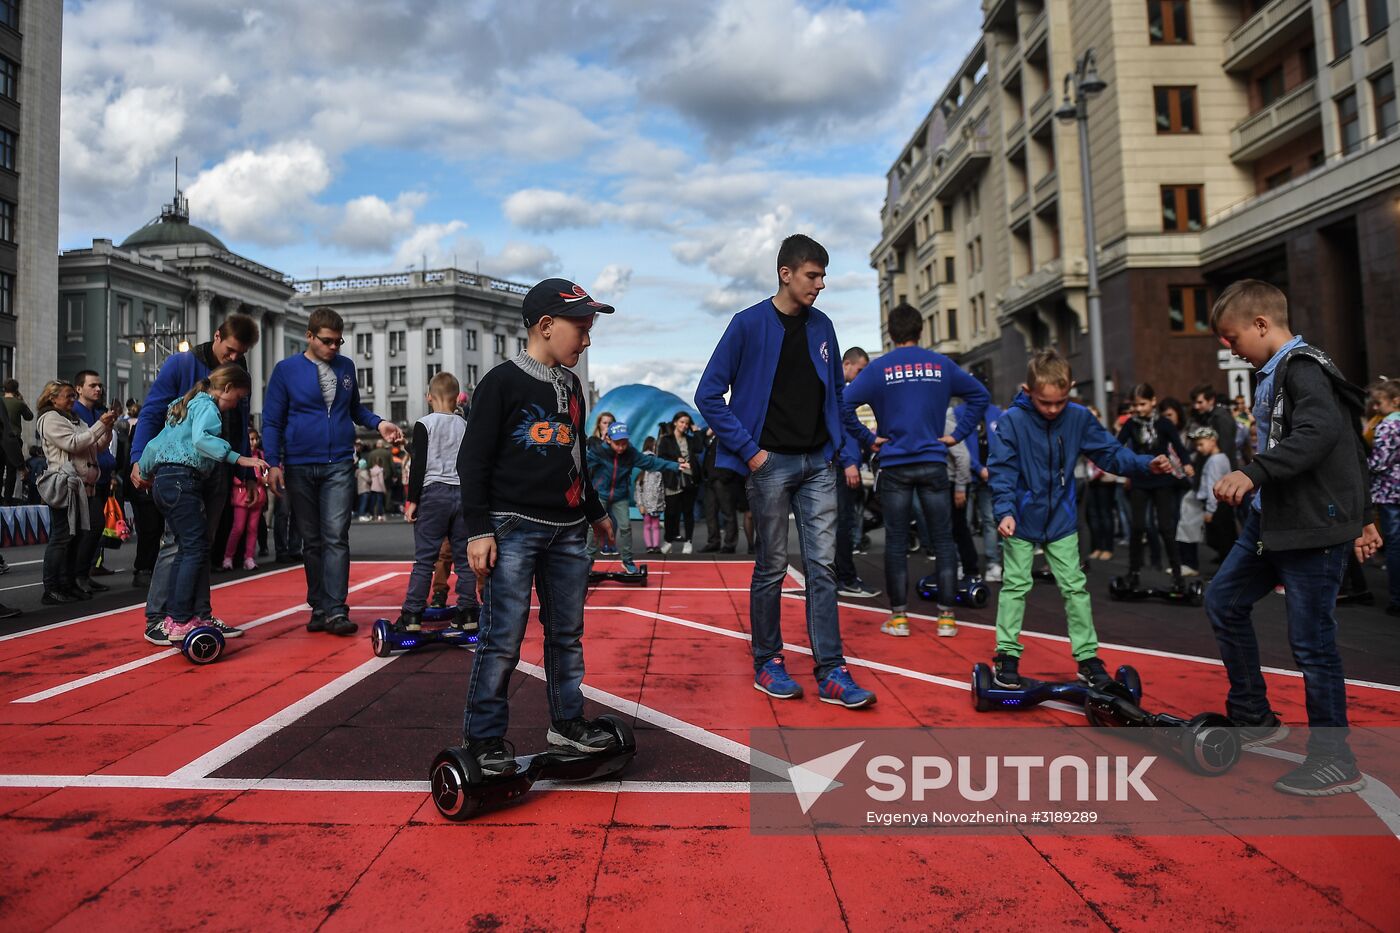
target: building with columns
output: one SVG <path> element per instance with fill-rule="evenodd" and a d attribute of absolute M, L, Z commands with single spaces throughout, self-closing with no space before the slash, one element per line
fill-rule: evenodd
<path fill-rule="evenodd" d="M 522 300 L 531 286 L 451 268 L 401 273 L 294 281 L 303 318 L 316 307 L 331 306 L 343 317 L 346 327 L 344 352 L 356 362 L 361 397 L 375 412 L 404 426 L 426 414 L 425 392 L 428 381 L 439 371 L 452 372 L 469 394 L 486 371 L 523 351 L 527 335 L 521 315 Z M 586 351 L 575 368 L 593 403 L 597 393 L 589 381 Z"/>
<path fill-rule="evenodd" d="M 215 235 L 189 222 L 188 205 L 179 195 L 156 218 L 117 245 L 106 239 L 95 239 L 91 247 L 64 251 L 58 258 L 58 303 L 55 329 L 58 341 L 58 375 L 67 378 L 86 367 L 103 373 L 109 400 L 143 399 L 166 357 L 183 347 L 208 341 L 224 317 L 239 311 L 256 319 L 262 336 L 248 359 L 253 385 L 251 404 L 254 413 L 260 412 L 266 378 L 277 361 L 304 348 L 305 315 L 292 299 L 295 292 L 286 275 L 231 252 Z"/>

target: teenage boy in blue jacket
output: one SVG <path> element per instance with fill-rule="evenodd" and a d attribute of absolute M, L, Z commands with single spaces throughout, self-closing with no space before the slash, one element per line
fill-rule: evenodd
<path fill-rule="evenodd" d="M 998 529 L 1003 541 L 1004 581 L 999 595 L 993 677 L 998 685 L 1012 689 L 1022 685 L 1018 670 L 1025 603 L 1033 583 L 1031 569 L 1035 546 L 1042 545 L 1065 603 L 1070 644 L 1081 682 L 1100 687 L 1111 680 L 1097 654 L 1097 638 L 1080 558 L 1074 465 L 1081 453 L 1112 474 L 1170 473 L 1172 466 L 1167 457 L 1135 454 L 1123 446 L 1084 406 L 1067 402 L 1073 379 L 1069 362 L 1052 348 L 1036 352 L 1028 364 L 1027 379 L 1013 403 L 1000 417 L 991 446 L 990 470 Z"/>
<path fill-rule="evenodd" d="M 880 470 L 877 485 L 885 521 L 885 574 L 892 615 L 880 631 L 893 636 L 908 636 L 907 597 L 908 590 L 907 541 L 914 496 L 919 498 L 933 541 L 939 579 L 939 636 L 953 636 L 957 631 L 952 601 L 957 589 L 958 557 L 952 535 L 948 450 L 974 431 L 990 398 L 985 387 L 946 356 L 917 346 L 925 325 L 921 313 L 904 302 L 890 311 L 886 326 L 895 349 L 872 362 L 845 391 L 845 405 L 851 413 L 861 404 L 870 404 L 878 421 L 878 434 L 887 439 L 880 448 Z M 945 433 L 950 398 L 959 396 L 966 401 L 952 434 Z"/>
<path fill-rule="evenodd" d="M 813 305 L 824 284 L 829 255 L 813 238 L 798 234 L 784 239 L 777 256 L 778 293 L 733 316 L 702 374 L 694 401 L 718 439 L 717 466 L 747 476 L 746 488 L 756 531 L 757 553 L 751 584 L 750 616 L 756 689 L 782 700 L 801 697 L 802 689 L 785 670 L 780 615 L 783 581 L 788 571 L 788 512 L 796 516 L 806 579 L 806 621 L 821 701 L 854 709 L 874 704 L 875 694 L 856 685 L 843 659 L 833 566 L 837 523 L 836 466 L 846 427 L 859 434 L 853 414 L 843 424 L 841 355 L 831 320 Z M 853 487 L 861 482 L 858 468 L 852 464 L 843 470 L 844 481 Z"/>
<path fill-rule="evenodd" d="M 389 443 L 402 443 L 402 432 L 395 423 L 382 419 L 361 403 L 353 360 L 341 355 L 343 324 L 341 316 L 328 306 L 313 309 L 308 320 L 307 351 L 279 362 L 268 379 L 263 412 L 263 440 L 270 488 L 280 497 L 285 490 L 292 497 L 293 517 L 302 539 L 308 603 L 313 611 L 306 629 L 347 636 L 358 629 L 348 613 L 349 527 L 355 494 L 354 462 L 355 424 L 375 430 Z"/>
<path fill-rule="evenodd" d="M 618 549 L 625 572 L 635 574 L 639 572 L 633 557 L 630 511 L 632 503 L 632 478 L 634 469 L 667 472 L 690 472 L 690 464 L 660 458 L 652 454 L 637 451 L 630 443 L 629 427 L 623 422 L 613 422 L 606 431 L 606 444 L 588 444 L 586 453 L 590 480 L 601 502 L 614 524 Z M 587 555 L 591 564 L 598 554 L 597 538 L 589 532 L 587 543 Z"/>
<path fill-rule="evenodd" d="M 248 315 L 232 313 L 219 325 L 211 341 L 168 357 L 143 401 L 133 433 L 131 448 L 131 484 L 141 490 L 151 486 L 140 474 L 139 459 L 147 444 L 163 430 L 170 403 L 180 398 L 218 367 L 234 363 L 247 368 L 246 356 L 259 343 L 258 323 Z M 179 550 L 173 527 L 165 526 L 161 544 L 148 586 L 144 639 L 154 645 L 170 645 L 161 623 L 167 613 L 168 592 Z M 232 485 L 231 467 L 220 467 L 201 479 L 209 541 L 215 537 Z M 250 455 L 248 440 L 249 402 L 245 396 L 233 410 L 223 413 L 223 439 L 242 455 Z M 212 615 L 208 567 L 202 567 L 199 573 L 195 596 L 195 613 L 221 631 L 226 638 L 241 637 L 242 631 Z"/>

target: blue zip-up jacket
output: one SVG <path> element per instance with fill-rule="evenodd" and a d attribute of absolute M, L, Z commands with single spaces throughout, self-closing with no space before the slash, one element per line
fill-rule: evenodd
<path fill-rule="evenodd" d="M 873 361 L 846 389 L 843 403 L 853 419 L 856 406 L 868 403 L 876 414 L 880 435 L 888 439 L 880 451 L 880 465 L 886 467 L 919 463 L 944 463 L 947 458 L 947 447 L 938 439 L 943 436 L 951 397 L 961 397 L 966 401 L 952 436 L 961 442 L 975 427 L 990 398 L 986 388 L 947 357 L 924 348 L 910 346 L 897 348 Z"/>
<path fill-rule="evenodd" d="M 1075 533 L 1079 527 L 1073 469 L 1080 454 L 1090 457 L 1100 468 L 1117 475 L 1146 474 L 1154 457 L 1135 454 L 1123 446 L 1085 407 L 1070 402 L 1055 420 L 1046 420 L 1035 408 L 1024 390 L 1001 416 L 990 444 L 990 469 L 996 522 L 1011 514 L 1016 520 L 1015 538 L 1048 544 Z"/>
<path fill-rule="evenodd" d="M 981 470 L 988 466 L 981 460 L 978 440 L 974 430 L 966 439 L 966 446 L 969 452 L 970 466 L 975 481 L 980 481 L 979 475 Z M 991 454 L 991 442 L 996 430 L 998 422 L 1003 413 L 1003 409 L 990 402 L 984 412 L 983 416 L 988 442 L 988 459 Z M 957 414 L 961 416 L 963 406 L 959 406 L 956 410 Z"/>
<path fill-rule="evenodd" d="M 172 354 L 161 367 L 156 379 L 144 397 L 133 435 L 130 457 L 133 463 L 138 461 L 146 445 L 164 428 L 170 403 L 184 395 L 211 372 L 212 351 L 210 342 L 206 342 L 188 351 Z M 236 409 L 239 421 L 238 438 L 231 442 L 242 455 L 249 455 L 247 432 L 250 416 L 250 403 L 248 398 L 243 398 Z"/>
<path fill-rule="evenodd" d="M 318 367 L 303 353 L 278 362 L 268 381 L 263 412 L 263 435 L 265 458 L 271 467 L 337 463 L 353 459 L 356 424 L 375 430 L 383 420 L 360 402 L 353 360 L 337 354 L 329 363 L 337 376 L 336 395 L 328 411 L 321 392 Z"/>
<path fill-rule="evenodd" d="M 116 457 L 110 453 L 108 448 L 104 447 L 98 452 L 97 463 L 99 470 L 99 476 L 96 487 L 100 490 L 106 490 L 109 486 L 112 472 L 116 465 Z M 89 409 L 81 402 L 75 401 L 72 412 L 90 429 L 97 421 L 103 413 L 101 409 Z"/>
<path fill-rule="evenodd" d="M 845 422 L 840 455 L 838 459 L 839 465 L 843 470 L 850 466 L 859 466 L 863 463 L 865 454 L 874 444 L 876 437 L 857 417 L 855 420 L 859 430 L 854 432 L 847 421 Z M 848 391 L 851 383 L 846 383 L 842 391 Z M 852 406 L 852 414 L 857 406 Z"/>
<path fill-rule="evenodd" d="M 748 460 L 758 453 L 772 387 L 785 332 L 771 297 L 734 315 L 702 373 L 695 397 L 696 407 L 718 438 L 716 465 L 745 476 L 749 473 Z M 837 459 L 844 432 L 848 429 L 855 434 L 864 429 L 843 407 L 844 374 L 833 324 L 825 314 L 812 306 L 805 327 L 810 356 L 824 387 L 823 414 L 828 436 L 822 455 L 828 460 Z"/>
<path fill-rule="evenodd" d="M 601 502 L 607 503 L 625 499 L 632 501 L 632 474 L 634 469 L 669 472 L 679 472 L 679 463 L 639 451 L 630 444 L 622 454 L 617 454 L 607 441 L 587 444 L 587 455 L 590 478 Z"/>

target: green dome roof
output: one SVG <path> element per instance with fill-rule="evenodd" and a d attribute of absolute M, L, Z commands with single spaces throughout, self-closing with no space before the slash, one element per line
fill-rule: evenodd
<path fill-rule="evenodd" d="M 226 245 L 210 232 L 177 216 L 167 215 L 149 223 L 136 231 L 120 244 L 119 249 L 139 249 L 143 247 L 157 247 L 181 245 L 206 244 L 220 250 L 227 251 Z"/>

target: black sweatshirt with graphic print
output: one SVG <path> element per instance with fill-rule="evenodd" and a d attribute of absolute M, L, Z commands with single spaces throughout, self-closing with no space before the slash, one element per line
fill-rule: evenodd
<path fill-rule="evenodd" d="M 515 515 L 541 523 L 562 526 L 603 519 L 606 514 L 587 476 L 585 442 L 586 401 L 576 375 L 561 367 L 546 367 L 524 353 L 491 369 L 477 386 L 458 458 L 458 471 L 469 538 L 493 535 L 492 515 Z"/>

